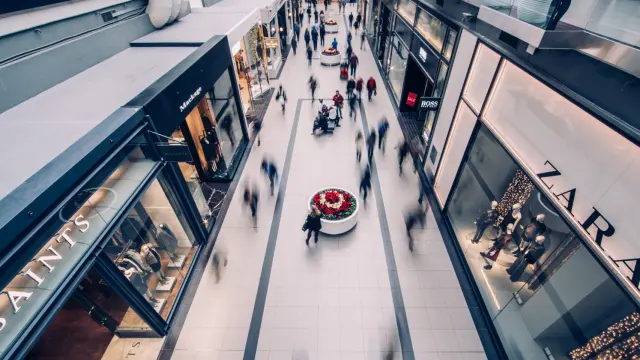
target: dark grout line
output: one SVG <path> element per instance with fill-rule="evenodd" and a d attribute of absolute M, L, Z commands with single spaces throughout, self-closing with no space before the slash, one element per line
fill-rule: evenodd
<path fill-rule="evenodd" d="M 372 159 L 371 166 L 373 191 L 374 191 L 384 249 L 389 279 L 396 318 L 396 324 L 400 341 L 400 345 L 404 360 L 414 360 L 415 358 L 407 318 L 406 311 L 402 294 L 392 242 L 379 180 L 374 159 Z M 363 131 L 365 139 L 369 136 L 369 128 L 364 105 L 360 102 L 360 109 Z"/>
<path fill-rule="evenodd" d="M 298 99 L 294 121 L 292 128 L 284 164 L 280 181 L 269 235 L 255 301 L 243 358 L 245 360 L 253 360 L 256 356 L 261 327 L 269 284 L 273 261 L 278 235 L 287 183 L 290 171 L 297 131 L 303 99 Z"/>

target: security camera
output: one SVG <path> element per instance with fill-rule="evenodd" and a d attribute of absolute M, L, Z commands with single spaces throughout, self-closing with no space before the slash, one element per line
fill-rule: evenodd
<path fill-rule="evenodd" d="M 462 22 L 466 22 L 470 23 L 475 21 L 477 17 L 478 16 L 471 13 L 462 13 Z"/>

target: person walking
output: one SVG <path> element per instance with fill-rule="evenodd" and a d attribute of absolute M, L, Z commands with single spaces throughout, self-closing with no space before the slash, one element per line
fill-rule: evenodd
<path fill-rule="evenodd" d="M 382 153 L 384 153 L 386 148 L 386 140 L 389 127 L 390 126 L 386 116 L 383 116 L 378 125 L 378 149 L 382 151 Z"/>
<path fill-rule="evenodd" d="M 356 20 L 354 23 L 354 31 L 357 36 L 358 32 L 360 26 L 360 22 Z M 359 14 L 358 16 L 360 16 Z"/>
<path fill-rule="evenodd" d="M 363 50 L 365 49 L 366 37 L 366 32 L 364 28 L 363 29 L 360 36 L 361 38 L 361 44 L 360 49 Z"/>
<path fill-rule="evenodd" d="M 375 80 L 372 75 L 368 80 L 367 83 L 368 99 L 369 103 L 372 99 L 372 94 L 374 94 L 374 92 L 377 96 L 377 85 Z"/>
<path fill-rule="evenodd" d="M 317 9 L 314 8 L 314 19 L 315 23 L 318 23 L 319 18 L 319 14 L 317 10 Z"/>
<path fill-rule="evenodd" d="M 325 26 L 323 21 L 320 25 L 319 29 L 320 39 L 320 43 L 323 48 L 325 45 L 325 39 L 326 31 Z"/>
<path fill-rule="evenodd" d="M 311 23 L 311 17 L 312 13 L 311 9 L 311 5 L 309 5 L 306 11 L 307 13 L 309 23 Z"/>
<path fill-rule="evenodd" d="M 331 44 L 332 48 L 336 50 L 338 49 L 338 43 L 336 38 L 334 38 Z"/>
<path fill-rule="evenodd" d="M 276 95 L 276 100 L 280 101 L 282 107 L 282 111 L 284 114 L 285 110 L 285 106 L 287 101 L 287 98 L 285 90 L 284 90 L 282 85 L 279 85 L 279 87 L 278 91 Z"/>
<path fill-rule="evenodd" d="M 245 187 L 243 199 L 243 204 L 249 207 L 254 224 L 257 229 L 257 208 L 259 200 L 259 194 L 258 190 L 256 186 L 247 184 Z"/>
<path fill-rule="evenodd" d="M 259 146 L 261 145 L 260 138 L 260 133 L 262 126 L 262 119 L 258 118 L 253 122 L 253 126 L 252 129 L 254 137 L 257 141 L 257 146 Z"/>
<path fill-rule="evenodd" d="M 410 231 L 415 227 L 416 224 L 420 224 L 421 227 L 424 227 L 426 223 L 426 210 L 421 206 L 420 206 L 408 213 L 405 217 L 406 233 L 408 238 L 409 248 L 410 251 L 413 252 L 414 246 L 414 239 Z"/>
<path fill-rule="evenodd" d="M 364 144 L 364 137 L 362 133 L 362 131 L 358 130 L 355 141 L 356 149 L 356 158 L 358 163 L 361 161 L 362 151 Z"/>
<path fill-rule="evenodd" d="M 221 279 L 222 267 L 226 267 L 228 263 L 228 259 L 226 254 L 223 250 L 215 249 L 212 258 L 212 264 L 217 284 Z"/>
<path fill-rule="evenodd" d="M 305 30 L 303 38 L 304 37 L 306 47 L 309 47 L 311 39 L 311 35 L 309 29 L 308 28 L 306 29 Z"/>
<path fill-rule="evenodd" d="M 295 36 L 297 41 L 298 40 L 299 42 L 300 32 L 301 29 L 299 23 L 296 23 L 295 27 L 294 28 Z"/>
<path fill-rule="evenodd" d="M 325 20 L 325 15 L 324 11 L 321 11 L 319 15 L 320 25 L 323 25 Z"/>
<path fill-rule="evenodd" d="M 354 17 L 352 12 L 351 12 L 348 17 L 349 24 L 349 28 L 352 28 Z"/>
<path fill-rule="evenodd" d="M 342 109 L 344 101 L 344 100 L 343 96 L 339 93 L 339 90 L 336 90 L 336 92 L 332 99 L 336 108 L 336 112 L 337 116 L 336 126 L 340 126 L 339 124 L 339 120 L 343 117 L 342 113 Z"/>
<path fill-rule="evenodd" d="M 311 92 L 312 99 L 312 103 L 315 99 L 315 92 L 318 86 L 317 80 L 311 75 L 308 81 L 309 88 Z"/>
<path fill-rule="evenodd" d="M 296 36 L 293 36 L 291 42 L 291 44 L 294 55 L 296 55 L 297 47 L 298 42 Z"/>
<path fill-rule="evenodd" d="M 396 147 L 398 150 L 398 155 L 399 171 L 399 175 L 402 176 L 403 174 L 403 164 L 404 160 L 407 156 L 409 154 L 410 146 L 409 148 L 409 143 L 405 139 L 401 141 L 401 143 Z"/>
<path fill-rule="evenodd" d="M 363 79 L 360 77 L 359 77 L 356 82 L 356 89 L 358 96 L 358 101 L 361 102 L 362 96 L 361 94 L 363 89 L 364 83 Z"/>
<path fill-rule="evenodd" d="M 350 96 L 348 101 L 350 110 L 349 114 L 350 118 L 354 120 L 355 123 L 357 116 L 357 110 L 356 112 L 358 101 L 356 96 L 353 92 Z M 353 89 L 352 92 L 354 91 Z"/>
<path fill-rule="evenodd" d="M 274 191 L 275 185 L 278 181 L 278 173 L 276 165 L 265 157 L 262 161 L 261 165 L 261 169 L 265 174 L 270 182 L 270 186 L 271 196 L 274 196 Z"/>
<path fill-rule="evenodd" d="M 351 76 L 355 76 L 356 74 L 357 67 L 359 64 L 359 60 L 356 54 L 354 52 L 349 59 L 350 69 L 350 74 Z"/>
<path fill-rule="evenodd" d="M 352 37 L 353 37 L 350 31 L 348 31 L 346 41 L 347 39 L 347 47 L 351 47 L 351 45 Z"/>
<path fill-rule="evenodd" d="M 360 25 L 362 20 L 362 16 L 361 13 L 358 13 L 356 17 L 355 22 L 359 25 Z"/>
<path fill-rule="evenodd" d="M 317 51 L 318 38 L 319 34 L 317 28 L 315 27 L 313 28 L 312 29 L 311 34 L 312 38 L 314 51 Z"/>
<path fill-rule="evenodd" d="M 307 53 L 308 65 L 311 66 L 312 64 L 312 59 L 313 51 L 309 45 L 307 45 L 306 52 Z"/>
<path fill-rule="evenodd" d="M 359 190 L 363 197 L 363 201 L 366 205 L 366 201 L 368 193 L 368 192 L 371 188 L 371 174 L 370 167 L 371 166 L 367 165 L 362 175 L 360 186 Z"/>
<path fill-rule="evenodd" d="M 324 0 L 324 3 L 325 11 L 328 11 L 329 0 Z"/>
<path fill-rule="evenodd" d="M 347 65 L 348 66 L 351 56 L 353 52 L 353 50 L 350 43 L 348 43 L 346 51 L 346 60 L 345 62 Z"/>
<path fill-rule="evenodd" d="M 348 99 L 349 101 L 353 95 L 353 91 L 354 91 L 356 87 L 356 83 L 354 79 L 352 78 L 350 78 L 347 82 L 346 86 Z"/>
<path fill-rule="evenodd" d="M 366 140 L 366 142 L 368 153 L 368 162 L 371 163 L 372 161 L 376 140 L 376 132 L 374 128 L 370 128 L 370 133 Z"/>
<path fill-rule="evenodd" d="M 301 24 L 303 23 L 304 19 L 304 9 L 302 7 L 299 9 L 298 16 L 298 23 Z"/>
<path fill-rule="evenodd" d="M 307 236 L 305 242 L 308 247 L 309 245 L 309 241 L 311 236 L 313 232 L 314 238 L 314 243 L 316 243 L 317 245 L 319 233 L 322 227 L 321 218 L 321 214 L 319 210 L 316 205 L 312 205 L 311 209 L 308 215 L 302 228 L 303 231 L 307 231 Z"/>

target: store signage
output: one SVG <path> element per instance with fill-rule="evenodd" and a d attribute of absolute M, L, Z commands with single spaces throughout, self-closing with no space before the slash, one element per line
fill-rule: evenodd
<path fill-rule="evenodd" d="M 419 52 L 419 57 L 423 62 L 427 60 L 427 52 L 424 48 L 420 47 Z"/>
<path fill-rule="evenodd" d="M 186 101 L 181 104 L 179 108 L 181 113 L 186 109 L 187 109 L 190 104 L 199 96 L 202 90 L 202 87 L 199 87 Z"/>
<path fill-rule="evenodd" d="M 437 97 L 422 97 L 420 101 L 420 109 L 423 110 L 430 111 L 434 111 L 438 109 L 440 104 L 441 98 Z"/>
<path fill-rule="evenodd" d="M 40 287 L 46 280 L 47 276 L 43 275 L 41 271 L 34 270 L 36 266 L 32 263 L 39 263 L 42 268 L 40 270 L 46 268 L 45 274 L 51 274 L 56 268 L 54 261 L 61 261 L 63 257 L 55 246 L 58 244 L 66 243 L 70 250 L 77 242 L 72 238 L 71 231 L 75 228 L 82 233 L 88 232 L 90 225 L 89 221 L 82 215 L 78 215 L 71 221 L 75 226 L 63 228 L 46 246 L 44 255 L 41 255 L 32 260 L 23 271 L 14 277 L 14 281 L 26 279 L 34 285 L 23 286 L 19 288 L 15 287 L 5 288 L 1 293 L 7 295 L 14 314 L 17 314 L 21 309 L 24 301 L 28 301 L 35 292 L 26 290 Z M 8 324 L 8 319 L 5 317 L 0 317 L 0 332 L 5 329 Z"/>
<path fill-rule="evenodd" d="M 267 48 L 277 48 L 278 46 L 278 38 L 276 37 L 265 37 L 263 38 L 266 49 Z"/>
<path fill-rule="evenodd" d="M 417 96 L 417 94 L 412 92 L 408 92 L 406 103 L 409 106 L 414 107 L 416 102 Z"/>

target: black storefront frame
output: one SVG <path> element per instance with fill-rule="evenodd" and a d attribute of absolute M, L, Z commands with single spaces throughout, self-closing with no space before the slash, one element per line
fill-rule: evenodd
<path fill-rule="evenodd" d="M 227 36 L 215 36 L 200 46 L 177 65 L 128 103 L 126 107 L 143 107 L 160 136 L 154 135 L 155 142 L 168 144 L 167 139 L 182 124 L 186 122 L 186 117 L 209 92 L 213 91 L 214 85 L 225 73 L 229 76 L 236 112 L 238 113 L 243 136 L 236 145 L 232 159 L 224 159 L 235 164 L 223 179 L 204 172 L 203 167 L 199 160 L 195 145 L 190 135 L 185 137 L 192 158 L 183 161 L 193 161 L 201 178 L 211 182 L 230 182 L 238 168 L 238 164 L 249 143 L 249 135 L 246 123 L 246 115 L 243 110 L 238 84 L 236 80 L 233 60 Z M 131 46 L 148 47 L 146 46 L 171 46 L 171 44 L 136 43 Z M 180 46 L 179 43 L 172 46 Z"/>
<path fill-rule="evenodd" d="M 109 155 L 93 165 L 89 174 L 75 174 L 82 180 L 61 199 L 54 208 L 37 221 L 34 229 L 22 241 L 33 245 L 17 253 L 5 254 L 3 264 L 11 263 L 13 268 L 22 268 L 51 238 L 51 234 L 59 230 L 52 220 L 78 193 L 88 186 L 102 183 L 123 163 L 122 152 L 137 137 L 143 136 L 149 146 L 141 145 L 149 158 L 157 162 L 118 211 L 114 217 L 104 228 L 98 238 L 81 256 L 77 263 L 70 269 L 62 283 L 54 289 L 46 301 L 22 329 L 15 339 L 7 348 L 3 356 L 10 358 L 21 358 L 26 356 L 53 319 L 70 298 L 90 269 L 95 269 L 110 285 L 152 329 L 152 331 L 136 332 L 135 337 L 156 337 L 166 335 L 174 319 L 195 268 L 195 264 L 208 240 L 202 226 L 193 228 L 194 223 L 199 223 L 194 209 L 195 205 L 188 190 L 185 197 L 184 189 L 186 185 L 183 179 L 173 176 L 166 163 L 159 159 L 159 153 L 152 143 L 153 139 L 147 128 L 148 124 L 142 124 L 129 133 L 123 142 L 113 146 Z M 103 251 L 104 247 L 152 183 L 156 180 L 160 181 L 167 197 L 172 205 L 179 207 L 194 237 L 194 245 L 198 245 L 190 267 L 184 275 L 184 280 L 176 295 L 175 301 L 165 320 L 151 306 L 134 287 L 119 271 Z M 4 265 L 0 278 L 3 288 L 21 271 L 14 272 Z M 184 207 L 190 200 L 193 206 Z"/>

